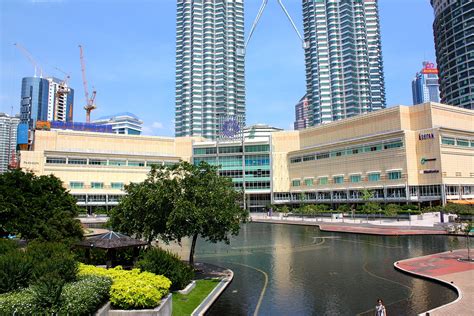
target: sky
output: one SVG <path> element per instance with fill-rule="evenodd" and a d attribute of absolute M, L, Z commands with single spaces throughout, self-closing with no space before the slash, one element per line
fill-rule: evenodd
<path fill-rule="evenodd" d="M 78 44 L 84 47 L 87 77 L 90 92 L 93 86 L 97 91 L 96 103 L 98 108 L 91 113 L 92 119 L 120 112 L 128 111 L 137 115 L 144 121 L 143 133 L 149 135 L 174 136 L 175 82 L 175 60 L 176 0 L 0 0 L 0 112 L 19 113 L 21 78 L 34 75 L 34 68 L 28 60 L 13 44 L 20 43 L 32 54 L 48 76 L 65 77 L 56 67 L 71 75 L 70 86 L 75 89 L 74 112 L 74 121 L 85 121 L 85 112 L 82 108 L 85 102 L 82 80 Z M 305 94 L 305 76 L 304 53 L 300 41 L 276 0 L 270 0 L 247 49 L 246 62 L 246 100 L 247 124 L 263 123 L 286 129 L 293 129 L 294 105 Z M 424 60 L 436 62 L 432 26 L 434 15 L 428 0 L 379 0 L 379 8 L 387 106 L 412 104 L 411 81 Z M 244 0 L 246 37 L 259 8 L 262 0 Z M 303 34 L 301 0 L 283 0 L 301 34 Z"/>

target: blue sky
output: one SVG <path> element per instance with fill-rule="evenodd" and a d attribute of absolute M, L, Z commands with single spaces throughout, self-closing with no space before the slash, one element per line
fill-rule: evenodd
<path fill-rule="evenodd" d="M 16 41 L 26 47 L 42 66 L 47 75 L 62 76 L 54 66 L 71 73 L 70 85 L 75 89 L 74 121 L 85 121 L 85 111 L 81 108 L 85 102 L 81 76 L 78 44 L 84 45 L 89 91 L 93 85 L 97 91 L 96 101 L 98 108 L 92 114 L 92 119 L 105 115 L 125 111 L 133 112 L 144 121 L 144 133 L 152 135 L 173 136 L 174 132 L 175 25 L 176 0 L 0 0 L 0 112 L 18 113 L 20 100 L 21 78 L 34 75 L 34 68 L 13 45 Z M 264 123 L 291 130 L 294 119 L 294 105 L 305 92 L 304 53 L 298 38 L 275 0 L 270 0 L 247 50 L 246 63 L 247 124 Z M 432 29 L 433 11 L 428 0 L 379 0 L 382 42 L 387 100 L 387 105 L 411 104 L 411 79 L 420 68 L 423 60 L 435 61 L 435 55 Z M 245 25 L 248 32 L 260 6 L 260 0 L 245 0 Z M 285 5 L 302 33 L 301 0 L 285 0 Z"/>

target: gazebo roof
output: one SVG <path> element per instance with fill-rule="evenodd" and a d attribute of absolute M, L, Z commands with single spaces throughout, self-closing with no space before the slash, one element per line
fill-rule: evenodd
<path fill-rule="evenodd" d="M 101 235 L 95 236 L 79 242 L 76 245 L 89 248 L 112 249 L 126 248 L 130 247 L 134 247 L 147 245 L 147 242 L 141 240 L 135 239 L 123 234 L 111 231 Z"/>

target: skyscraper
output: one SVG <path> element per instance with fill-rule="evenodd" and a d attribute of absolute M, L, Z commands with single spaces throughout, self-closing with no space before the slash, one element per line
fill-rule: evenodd
<path fill-rule="evenodd" d="M 474 109 L 474 5 L 474 1 L 470 0 L 430 0 L 435 13 L 435 18 L 433 26 L 435 42 L 437 64 L 439 69 L 441 102 L 447 104 L 462 107 L 468 109 Z"/>
<path fill-rule="evenodd" d="M 307 97 L 304 95 L 295 106 L 295 117 L 294 128 L 295 130 L 304 129 L 310 126 L 309 117 L 309 106 Z"/>
<path fill-rule="evenodd" d="M 176 136 L 198 135 L 212 139 L 216 138 L 220 129 L 220 122 L 219 117 L 234 116 L 245 116 L 244 49 L 244 7 L 243 0 L 177 0 L 176 63 L 176 97 L 175 130 Z"/>
<path fill-rule="evenodd" d="M 311 125 L 325 123 L 384 108 L 386 103 L 381 48 L 377 0 L 342 0 L 338 1 L 326 0 L 303 0 L 303 14 L 305 49 L 307 95 L 309 103 L 311 119 Z"/>
<path fill-rule="evenodd" d="M 12 151 L 15 152 L 16 150 L 17 136 L 17 127 L 20 120 L 18 116 L 13 117 L 8 115 L 4 113 L 0 113 L 0 173 L 7 171 L 10 160 L 12 156 Z"/>
<path fill-rule="evenodd" d="M 73 121 L 73 112 L 74 94 L 74 90 L 66 85 L 63 80 L 57 78 L 51 77 L 47 79 L 49 84 L 48 99 L 48 114 L 47 121 L 59 121 L 68 122 Z"/>
<path fill-rule="evenodd" d="M 22 124 L 27 124 L 29 129 L 34 129 L 35 122 L 39 120 L 44 121 L 72 121 L 74 91 L 72 88 L 62 85 L 62 81 L 56 78 L 25 77 L 22 80 L 20 116 Z"/>
<path fill-rule="evenodd" d="M 419 72 L 416 75 L 412 82 L 413 105 L 428 102 L 440 102 L 439 92 L 438 71 L 434 64 L 429 62 L 423 62 L 423 69 Z"/>

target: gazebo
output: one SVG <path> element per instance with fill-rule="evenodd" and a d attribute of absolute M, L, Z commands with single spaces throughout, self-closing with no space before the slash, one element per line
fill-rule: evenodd
<path fill-rule="evenodd" d="M 147 242 L 141 240 L 135 239 L 123 234 L 112 231 L 110 232 L 89 238 L 79 242 L 75 245 L 82 247 L 86 249 L 86 257 L 90 259 L 90 249 L 96 248 L 99 249 L 103 249 L 107 252 L 106 267 L 108 268 L 112 267 L 114 258 L 115 260 L 116 250 L 120 249 L 129 248 L 133 248 L 133 257 L 135 261 L 138 256 L 138 251 L 141 246 L 147 245 Z"/>

